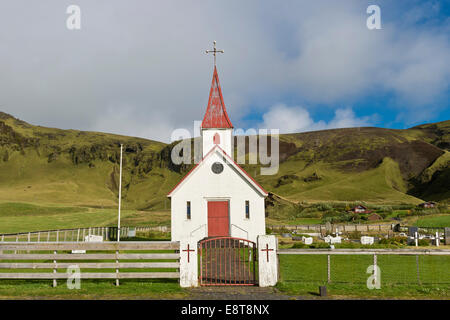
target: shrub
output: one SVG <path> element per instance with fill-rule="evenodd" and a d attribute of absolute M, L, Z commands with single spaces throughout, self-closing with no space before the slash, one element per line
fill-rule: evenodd
<path fill-rule="evenodd" d="M 333 208 L 330 204 L 326 203 L 319 203 L 316 207 L 318 210 L 323 211 L 328 211 L 333 210 Z"/>
<path fill-rule="evenodd" d="M 361 237 L 361 232 L 359 231 L 352 231 L 354 232 L 349 232 L 348 234 L 348 238 L 351 239 L 360 239 Z"/>
<path fill-rule="evenodd" d="M 407 237 L 403 237 L 397 236 L 396 237 L 388 238 L 384 238 L 379 241 L 379 244 L 383 245 L 387 245 L 402 246 L 407 244 Z"/>
<path fill-rule="evenodd" d="M 430 241 L 427 239 L 419 239 L 418 241 L 418 245 L 421 246 L 428 246 L 430 245 Z"/>
<path fill-rule="evenodd" d="M 294 243 L 292 246 L 292 248 L 301 249 L 308 248 L 308 245 L 305 245 L 305 244 L 301 242 L 296 242 L 298 243 Z"/>

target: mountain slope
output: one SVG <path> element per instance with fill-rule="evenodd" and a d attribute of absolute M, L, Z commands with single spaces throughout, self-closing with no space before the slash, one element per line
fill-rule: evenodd
<path fill-rule="evenodd" d="M 361 128 L 339 129 L 293 134 L 280 135 L 280 167 L 277 175 L 263 176 L 259 174 L 260 165 L 242 165 L 246 170 L 269 191 L 284 197 L 290 201 L 359 201 L 397 203 L 417 203 L 424 199 L 447 201 L 450 197 L 448 153 L 449 144 L 450 120 L 403 130 L 375 128 Z M 0 201 L 14 201 L 52 203 L 69 203 L 75 205 L 114 207 L 117 202 L 120 144 L 125 144 L 124 159 L 123 195 L 125 208 L 152 209 L 170 208 L 166 194 L 193 165 L 174 165 L 170 160 L 171 151 L 174 145 L 143 139 L 103 133 L 48 128 L 32 125 L 0 112 Z"/>

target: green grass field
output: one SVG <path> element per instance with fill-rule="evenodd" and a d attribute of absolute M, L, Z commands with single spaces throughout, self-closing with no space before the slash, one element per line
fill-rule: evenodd
<path fill-rule="evenodd" d="M 340 296 L 353 297 L 414 298 L 450 298 L 450 256 L 419 256 L 419 277 L 422 284 L 418 283 L 416 256 L 395 256 L 379 255 L 377 263 L 381 272 L 381 289 L 367 289 L 366 282 L 370 274 L 366 273 L 367 267 L 373 264 L 373 257 L 368 255 L 353 255 L 331 256 L 331 283 L 327 284 L 327 255 L 280 255 L 280 281 L 277 286 L 282 292 L 294 295 L 313 295 L 318 293 L 318 286 L 327 285 L 329 295 L 336 297 Z"/>
<path fill-rule="evenodd" d="M 421 227 L 450 227 L 450 215 L 446 214 L 448 215 L 436 215 L 424 217 L 420 217 L 416 222 L 415 225 Z"/>
<path fill-rule="evenodd" d="M 174 299 L 186 297 L 187 292 L 180 287 L 177 279 L 145 280 L 128 280 L 121 280 L 119 287 L 115 286 L 114 281 L 102 280 L 83 280 L 79 290 L 73 289 L 68 289 L 64 281 L 59 281 L 59 285 L 55 288 L 52 287 L 51 281 L 9 280 L 0 280 L 0 299 L 98 299 L 139 299 L 143 298 L 160 299 L 165 299 L 169 298 Z"/>
<path fill-rule="evenodd" d="M 327 283 L 327 255 L 280 255 L 280 280 L 276 287 L 284 294 L 313 298 L 317 295 L 319 286 L 326 285 L 329 296 L 333 298 L 350 298 L 439 299 L 450 299 L 450 257 L 438 256 L 419 256 L 419 270 L 420 286 L 418 281 L 416 261 L 415 256 L 378 256 L 378 263 L 381 273 L 381 289 L 367 289 L 366 282 L 370 274 L 366 273 L 367 267 L 373 263 L 372 256 L 331 256 L 331 283 Z M 51 287 L 51 280 L 13 280 L 0 280 L 0 299 L 122 299 L 140 299 L 144 298 L 157 299 L 189 299 L 191 293 L 189 289 L 181 289 L 176 279 L 162 280 L 121 280 L 120 286 L 116 287 L 112 280 L 82 280 L 80 290 L 69 290 L 64 281 L 59 279 L 57 288 Z"/>
<path fill-rule="evenodd" d="M 107 208 L 95 208 L 72 206 L 64 206 L 36 204 L 16 202 L 4 202 L 0 204 L 0 233 L 11 233 L 72 228 L 111 226 L 117 225 L 117 209 Z M 121 222 L 123 226 L 143 226 L 166 225 L 170 224 L 170 211 L 153 211 L 121 210 Z"/>

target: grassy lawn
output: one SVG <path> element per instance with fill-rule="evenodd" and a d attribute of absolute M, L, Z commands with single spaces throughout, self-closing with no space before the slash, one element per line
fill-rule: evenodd
<path fill-rule="evenodd" d="M 49 204 L 36 204 L 16 202 L 2 202 L 0 205 L 0 233 L 10 233 L 72 228 L 112 226 L 117 224 L 117 209 L 109 208 L 98 208 L 71 206 L 60 206 Z M 135 226 L 170 225 L 170 211 L 153 211 L 121 210 L 121 221 L 122 225 Z"/>
<path fill-rule="evenodd" d="M 298 218 L 290 220 L 276 220 L 268 218 L 267 220 L 266 218 L 266 224 L 269 225 L 308 225 L 321 224 L 322 222 L 323 221 L 319 218 Z"/>
<path fill-rule="evenodd" d="M 381 271 L 381 289 L 368 289 L 366 285 L 367 278 L 371 275 L 366 273 L 367 267 L 373 263 L 373 257 L 360 255 L 331 256 L 331 283 L 327 285 L 327 255 L 280 255 L 280 267 L 281 271 L 280 280 L 277 286 L 282 292 L 294 295 L 306 295 L 317 294 L 319 285 L 326 285 L 330 296 L 401 298 L 450 298 L 450 257 L 444 256 L 419 256 L 419 274 L 421 286 L 418 282 L 415 256 L 378 256 L 378 265 Z"/>
<path fill-rule="evenodd" d="M 423 227 L 450 227 L 450 214 L 445 214 L 447 215 L 437 215 L 426 217 L 419 217 L 415 223 L 416 226 Z"/>
<path fill-rule="evenodd" d="M 120 285 L 116 287 L 113 280 L 82 280 L 80 290 L 68 289 L 65 280 L 59 280 L 56 288 L 52 288 L 52 280 L 16 280 L 12 281 L 4 280 L 0 281 L 0 299 L 31 299 L 35 298 L 60 299 L 118 299 L 122 298 L 133 299 L 147 298 L 151 299 L 182 298 L 186 296 L 187 292 L 180 287 L 177 279 L 160 279 L 138 280 L 126 279 L 120 281 Z"/>

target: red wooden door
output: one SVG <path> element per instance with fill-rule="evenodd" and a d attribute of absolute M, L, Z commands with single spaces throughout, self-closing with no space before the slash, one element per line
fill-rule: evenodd
<path fill-rule="evenodd" d="M 217 236 L 229 236 L 229 220 L 228 205 L 228 201 L 208 201 L 208 237 Z"/>

